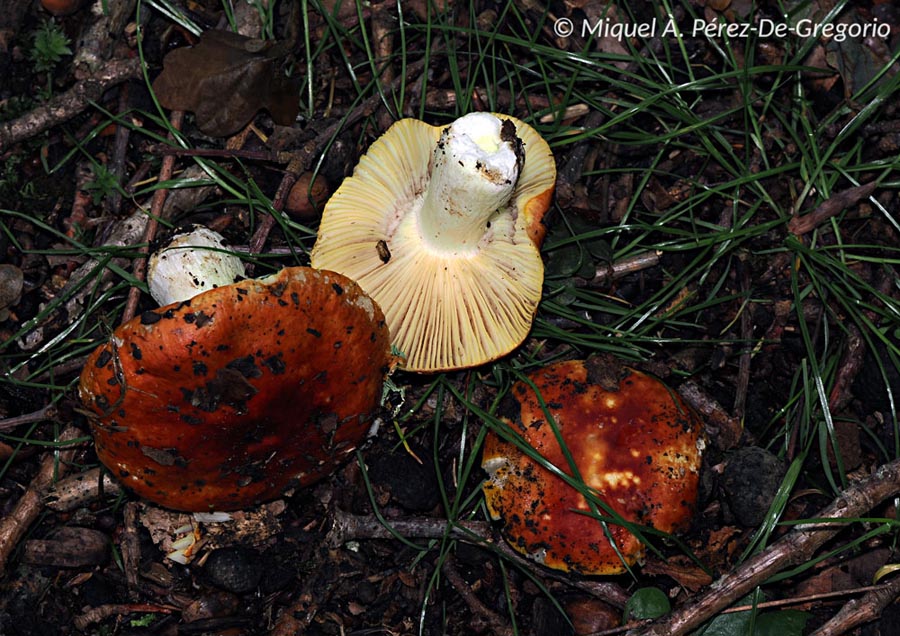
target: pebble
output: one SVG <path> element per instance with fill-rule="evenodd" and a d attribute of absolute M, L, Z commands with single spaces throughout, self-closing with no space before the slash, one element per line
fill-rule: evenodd
<path fill-rule="evenodd" d="M 785 472 L 785 467 L 783 461 L 765 449 L 751 446 L 739 449 L 728 455 L 723 473 L 722 484 L 728 504 L 738 523 L 746 527 L 756 527 L 762 522 L 766 515 Z"/>
<path fill-rule="evenodd" d="M 213 585 L 223 590 L 239 594 L 255 590 L 259 585 L 263 575 L 263 562 L 258 553 L 251 549 L 240 546 L 234 546 L 215 550 L 210 554 L 205 563 L 203 571 L 208 581 Z"/>
<path fill-rule="evenodd" d="M 9 316 L 9 308 L 14 306 L 20 301 L 24 285 L 24 275 L 22 269 L 10 264 L 0 264 L 0 321 L 5 321 Z"/>

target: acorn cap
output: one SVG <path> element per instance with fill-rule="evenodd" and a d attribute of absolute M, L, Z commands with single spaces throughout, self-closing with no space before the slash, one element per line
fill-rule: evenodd
<path fill-rule="evenodd" d="M 356 284 L 340 274 L 296 266 L 261 279 L 244 281 L 202 293 L 189 300 L 146 312 L 116 329 L 107 342 L 92 352 L 80 377 L 80 398 L 93 415 L 90 422 L 100 461 L 125 485 L 139 495 L 166 507 L 188 511 L 234 510 L 277 498 L 294 487 L 308 484 L 331 472 L 365 437 L 378 410 L 384 378 L 392 363 L 388 332 L 380 309 Z"/>
<path fill-rule="evenodd" d="M 594 360 L 558 362 L 527 376 L 536 387 L 585 484 L 623 520 L 670 533 L 689 525 L 696 503 L 703 442 L 700 421 L 689 407 L 659 380 L 623 366 L 611 384 Z M 643 557 L 644 545 L 623 526 L 610 519 L 606 525 L 622 558 L 611 545 L 601 523 L 593 516 L 587 501 L 579 491 L 493 431 L 485 439 L 482 466 L 489 475 L 483 486 L 487 507 L 493 519 L 503 521 L 502 531 L 512 548 L 550 568 L 587 574 L 619 574 Z M 534 390 L 524 380 L 516 383 L 500 408 L 502 419 L 546 460 L 568 475 L 573 474 Z M 599 515 L 610 518 L 601 506 Z"/>
<path fill-rule="evenodd" d="M 443 128 L 412 119 L 398 121 L 363 155 L 352 177 L 347 178 L 326 205 L 311 258 L 312 266 L 338 271 L 358 282 L 384 310 L 393 342 L 405 359 L 402 366 L 408 371 L 433 372 L 471 367 L 499 358 L 518 346 L 527 336 L 541 296 L 544 269 L 539 251 L 546 229 L 542 221 L 552 196 L 557 171 L 548 145 L 534 129 L 518 119 L 502 114 L 472 113 Z"/>

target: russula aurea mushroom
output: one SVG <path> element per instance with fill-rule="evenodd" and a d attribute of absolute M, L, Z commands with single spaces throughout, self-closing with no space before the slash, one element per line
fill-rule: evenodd
<path fill-rule="evenodd" d="M 394 344 L 406 358 L 403 365 L 409 371 L 432 372 L 470 367 L 504 356 L 523 341 L 529 330 L 541 296 L 543 269 L 539 248 L 545 233 L 543 217 L 550 204 L 556 176 L 555 163 L 548 145 L 533 128 L 512 116 L 473 112 L 442 128 L 409 118 L 396 122 L 371 147 L 326 205 L 311 257 L 312 266 L 340 272 L 358 282 L 384 310 Z"/>
<path fill-rule="evenodd" d="M 700 422 L 687 405 L 660 381 L 636 370 L 609 363 L 604 357 L 586 360 L 558 362 L 530 374 L 528 380 L 515 383 L 497 413 L 521 439 L 562 472 L 573 475 L 553 427 L 531 385 L 537 390 L 586 485 L 623 520 L 669 533 L 689 525 L 696 502 L 703 441 Z M 489 476 L 482 487 L 491 518 L 502 520 L 502 533 L 515 550 L 549 567 L 586 574 L 617 574 L 638 561 L 644 554 L 644 545 L 623 525 L 610 520 L 605 524 L 620 554 L 612 546 L 583 493 L 518 448 L 515 443 L 491 431 L 485 439 L 482 465 Z M 600 516 L 613 519 L 598 506 Z"/>
<path fill-rule="evenodd" d="M 167 246 L 153 253 L 148 261 L 147 282 L 151 296 L 162 306 L 187 300 L 201 292 L 233 283 L 245 276 L 245 268 L 240 258 L 226 250 L 224 237 L 211 229 L 196 225 L 191 231 L 175 235 Z"/>
<path fill-rule="evenodd" d="M 85 0 L 41 0 L 40 3 L 43 9 L 55 16 L 64 16 L 72 14 L 79 10 L 85 4 Z"/>
<path fill-rule="evenodd" d="M 126 486 L 147 499 L 170 508 L 187 511 L 234 510 L 277 498 L 291 488 L 308 484 L 332 471 L 364 438 L 378 411 L 384 377 L 393 361 L 387 329 L 380 309 L 354 282 L 339 274 L 295 266 L 264 278 L 246 280 L 204 292 L 187 301 L 147 311 L 121 326 L 89 357 L 80 379 L 80 398 L 92 415 L 90 421 L 99 460 Z"/>

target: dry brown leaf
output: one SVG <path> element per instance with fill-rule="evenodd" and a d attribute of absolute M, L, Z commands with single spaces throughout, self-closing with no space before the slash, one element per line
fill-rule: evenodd
<path fill-rule="evenodd" d="M 173 110 L 190 111 L 195 114 L 197 127 L 204 133 L 213 136 L 227 136 L 233 134 L 249 123 L 259 110 L 266 109 L 279 125 L 291 125 L 299 111 L 299 97 L 296 83 L 284 75 L 281 68 L 283 59 L 290 53 L 291 43 L 260 40 L 225 31 L 209 30 L 202 35 L 197 45 L 174 50 L 165 57 L 163 71 L 152 84 L 162 106 Z"/>
<path fill-rule="evenodd" d="M 712 583 L 713 577 L 684 556 L 674 556 L 664 561 L 652 560 L 647 562 L 642 568 L 643 574 L 669 576 L 691 592 L 695 592 Z"/>

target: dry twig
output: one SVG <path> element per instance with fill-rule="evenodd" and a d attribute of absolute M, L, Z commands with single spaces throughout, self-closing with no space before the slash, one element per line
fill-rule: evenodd
<path fill-rule="evenodd" d="M 39 471 L 18 501 L 12 511 L 0 521 L 0 577 L 5 572 L 6 564 L 13 550 L 43 509 L 44 496 L 56 478 L 66 472 L 75 452 L 73 448 L 67 447 L 57 452 L 52 452 L 43 459 Z M 80 433 L 75 427 L 70 425 L 63 430 L 58 439 L 58 443 L 63 445 L 79 437 Z"/>
<path fill-rule="evenodd" d="M 108 89 L 127 80 L 139 78 L 142 72 L 140 60 L 135 58 L 110 60 L 94 74 L 78 82 L 70 89 L 15 120 L 0 123 L 0 150 L 7 149 L 12 145 L 50 129 L 76 116 L 89 107 L 91 103 L 97 102 Z"/>
<path fill-rule="evenodd" d="M 303 162 L 299 157 L 295 157 L 290 160 L 274 197 L 272 207 L 276 213 L 280 213 L 283 209 L 292 188 L 296 182 L 303 169 Z M 267 214 L 262 219 L 259 226 L 250 239 L 249 244 L 250 254 L 260 253 L 271 230 L 275 223 L 275 215 Z M 252 271 L 252 264 L 248 264 L 248 273 Z"/>
<path fill-rule="evenodd" d="M 795 217 L 788 224 L 789 231 L 795 235 L 799 236 L 811 231 L 823 223 L 859 201 L 871 195 L 877 186 L 876 181 L 866 184 L 850 188 L 835 194 L 820 204 L 814 211 L 802 216 Z"/>
<path fill-rule="evenodd" d="M 891 581 L 868 592 L 861 598 L 852 600 L 845 604 L 837 614 L 811 634 L 811 636 L 838 636 L 849 633 L 853 628 L 879 618 L 886 607 L 900 597 L 900 577 L 895 577 Z"/>
<path fill-rule="evenodd" d="M 628 256 L 610 263 L 601 263 L 596 269 L 594 278 L 583 283 L 590 286 L 600 286 L 605 285 L 629 275 L 658 265 L 662 251 L 649 251 Z M 577 280 L 575 284 L 581 284 Z"/>
<path fill-rule="evenodd" d="M 513 636 L 514 632 L 508 621 L 482 603 L 472 589 L 452 564 L 449 558 L 444 563 L 442 569 L 443 574 L 457 592 L 461 596 L 472 613 L 486 622 L 491 632 L 498 636 Z"/>
<path fill-rule="evenodd" d="M 851 485 L 817 516 L 821 521 L 798 525 L 790 532 L 770 546 L 712 584 L 706 592 L 690 599 L 671 613 L 647 626 L 629 632 L 630 636 L 680 636 L 694 630 L 777 573 L 789 567 L 809 561 L 817 550 L 845 527 L 844 519 L 862 516 L 884 500 L 900 492 L 900 459 L 878 467 L 872 475 Z"/>
<path fill-rule="evenodd" d="M 132 272 L 133 276 L 139 280 L 144 280 L 147 262 L 146 255 L 149 251 L 149 244 L 155 237 L 160 219 L 164 219 L 165 204 L 169 189 L 159 188 L 154 193 L 151 205 L 150 217 L 144 229 L 143 244 L 139 251 L 144 255 L 134 260 Z M 138 287 L 131 287 L 126 306 L 123 312 L 122 323 L 128 322 L 135 315 L 141 292 Z M 174 171 L 175 158 L 172 154 L 163 157 L 159 175 L 159 181 L 164 182 L 170 180 Z M 171 127 L 176 131 L 180 130 L 184 117 L 184 111 L 172 111 L 170 118 Z M 174 134 L 170 132 L 169 138 L 174 140 Z"/>
<path fill-rule="evenodd" d="M 701 414 L 706 422 L 706 429 L 709 436 L 720 449 L 727 450 L 733 448 L 737 445 L 742 433 L 742 424 L 739 419 L 728 414 L 723 407 L 716 402 L 706 391 L 695 382 L 689 381 L 682 384 L 679 388 L 679 393 L 691 407 Z"/>
<path fill-rule="evenodd" d="M 107 167 L 109 174 L 114 178 L 116 183 L 120 185 L 126 172 L 126 163 L 131 127 L 119 124 L 115 128 L 113 149 Z M 103 202 L 104 215 L 118 215 L 122 204 L 121 189 L 115 188 L 105 198 Z M 129 84 L 124 84 L 119 91 L 118 106 L 118 113 L 125 113 L 128 108 Z"/>
<path fill-rule="evenodd" d="M 867 348 L 866 343 L 858 326 L 852 323 L 847 326 L 847 334 L 842 355 L 828 401 L 829 408 L 833 413 L 844 408 L 851 400 L 853 396 L 851 387 L 857 375 L 861 369 Z M 872 285 L 882 294 L 889 296 L 894 283 L 892 277 L 875 275 Z M 873 322 L 877 322 L 877 315 L 872 309 L 868 308 L 862 310 L 867 319 Z"/>
<path fill-rule="evenodd" d="M 56 404 L 49 404 L 34 412 L 8 418 L 0 419 L 0 431 L 5 431 L 10 430 L 24 424 L 28 424 L 56 418 L 57 412 Z"/>
<path fill-rule="evenodd" d="M 167 605 L 151 604 L 107 604 L 89 609 L 82 614 L 74 618 L 73 623 L 76 629 L 80 631 L 84 631 L 93 624 L 98 623 L 110 617 L 135 613 L 172 613 L 180 610 L 179 608 Z"/>
<path fill-rule="evenodd" d="M 389 529 L 375 515 L 354 515 L 336 508 L 332 513 L 332 525 L 325 542 L 332 547 L 337 547 L 353 539 L 394 539 L 398 537 L 437 539 L 448 538 L 463 541 L 473 545 L 495 549 L 509 559 L 538 575 L 562 581 L 594 596 L 620 609 L 625 606 L 629 595 L 617 584 L 605 581 L 572 578 L 562 573 L 542 568 L 513 550 L 504 542 L 495 542 L 491 537 L 492 533 L 490 523 L 477 521 L 461 521 L 451 524 L 445 519 L 435 518 L 388 519 Z"/>
<path fill-rule="evenodd" d="M 135 598 L 138 588 L 139 571 L 141 558 L 138 518 L 138 502 L 131 501 L 125 505 L 123 529 L 120 545 L 125 576 L 130 598 Z"/>

